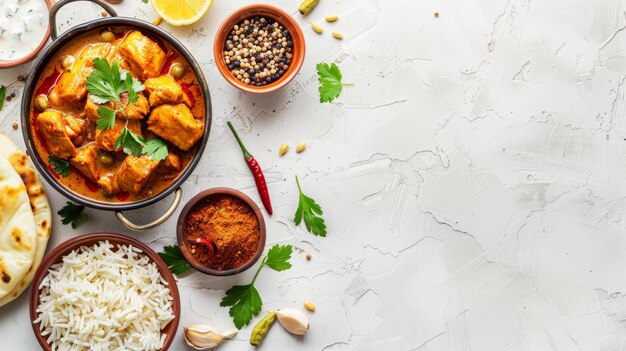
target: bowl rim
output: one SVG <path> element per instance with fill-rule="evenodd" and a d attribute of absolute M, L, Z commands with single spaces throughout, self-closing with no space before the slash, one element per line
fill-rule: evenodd
<path fill-rule="evenodd" d="M 46 181 L 57 191 L 71 200 L 85 206 L 97 209 L 111 211 L 120 211 L 137 209 L 151 205 L 165 198 L 182 185 L 193 172 L 200 161 L 207 145 L 212 122 L 212 107 L 209 87 L 200 66 L 191 53 L 182 43 L 171 34 L 160 28 L 144 21 L 125 17 L 105 17 L 79 24 L 63 33 L 46 48 L 36 61 L 29 75 L 24 87 L 21 105 L 21 123 L 22 133 L 26 147 L 36 168 Z M 32 140 L 30 124 L 30 105 L 35 89 L 36 83 L 40 77 L 50 58 L 71 41 L 90 31 L 99 29 L 108 26 L 124 26 L 139 30 L 144 29 L 164 40 L 186 59 L 196 76 L 204 97 L 205 105 L 205 119 L 202 139 L 200 139 L 196 153 L 188 165 L 170 185 L 159 193 L 153 196 L 139 201 L 129 202 L 107 202 L 94 200 L 73 191 L 65 186 L 55 178 L 44 164 Z"/>
<path fill-rule="evenodd" d="M 131 245 L 142 250 L 144 255 L 148 256 L 152 262 L 156 264 L 162 277 L 168 282 L 168 287 L 173 300 L 172 307 L 174 318 L 165 328 L 171 328 L 172 332 L 168 333 L 161 351 L 166 351 L 171 345 L 174 340 L 180 321 L 180 297 L 176 280 L 167 265 L 155 251 L 146 244 L 138 240 L 123 234 L 108 232 L 95 232 L 74 237 L 63 242 L 48 253 L 43 260 L 36 272 L 30 288 L 29 305 L 29 314 L 33 330 L 37 339 L 43 350 L 50 351 L 51 349 L 47 342 L 45 337 L 40 334 L 39 327 L 39 323 L 32 323 L 37 317 L 36 310 L 39 304 L 39 287 L 43 279 L 48 273 L 49 267 L 53 264 L 58 262 L 64 256 L 71 251 L 85 245 L 93 245 L 100 241 L 119 241 L 126 245 Z"/>
<path fill-rule="evenodd" d="M 244 272 L 255 264 L 264 252 L 266 241 L 266 226 L 262 211 L 256 203 L 249 197 L 237 189 L 225 187 L 217 187 L 204 190 L 196 195 L 186 203 L 179 216 L 176 227 L 177 240 L 181 251 L 183 255 L 193 268 L 208 275 L 217 276 L 229 276 Z M 184 226 L 187 218 L 191 210 L 200 202 L 214 195 L 228 195 L 238 198 L 243 201 L 252 209 L 256 216 L 259 224 L 259 232 L 260 238 L 259 247 L 253 257 L 243 265 L 234 269 L 224 270 L 218 270 L 209 268 L 199 263 L 195 257 L 190 253 L 184 238 Z"/>
<path fill-rule="evenodd" d="M 214 38 L 214 59 L 220 73 L 230 84 L 242 91 L 255 94 L 261 94 L 273 92 L 278 90 L 289 84 L 299 72 L 304 62 L 306 54 L 306 43 L 304 35 L 300 26 L 293 16 L 281 9 L 271 5 L 258 3 L 245 6 L 237 10 L 230 15 L 223 21 L 218 29 Z M 227 68 L 224 59 L 223 49 L 228 33 L 233 26 L 239 22 L 238 18 L 248 18 L 256 15 L 263 15 L 271 18 L 282 25 L 288 28 L 294 43 L 294 51 L 301 52 L 297 57 L 299 58 L 291 63 L 288 71 L 276 81 L 266 86 L 258 87 L 243 83 L 234 77 Z"/>
<path fill-rule="evenodd" d="M 18 66 L 31 61 L 40 53 L 45 46 L 48 41 L 50 37 L 50 22 L 49 22 L 45 33 L 41 41 L 37 47 L 27 55 L 13 60 L 8 60 L 0 59 L 0 69 L 11 68 Z M 55 0 L 43 0 L 46 4 L 49 12 L 54 4 Z"/>

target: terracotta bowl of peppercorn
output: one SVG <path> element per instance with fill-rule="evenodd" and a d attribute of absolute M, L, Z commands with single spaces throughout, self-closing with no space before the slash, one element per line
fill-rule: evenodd
<path fill-rule="evenodd" d="M 273 92 L 278 90 L 291 82 L 302 66 L 306 52 L 304 36 L 300 27 L 293 17 L 281 9 L 265 4 L 255 4 L 241 8 L 228 17 L 221 25 L 217 32 L 214 43 L 214 51 L 215 61 L 220 72 L 228 82 L 242 91 L 259 94 Z"/>
<path fill-rule="evenodd" d="M 199 193 L 188 202 L 181 212 L 177 224 L 177 238 L 181 252 L 187 261 L 197 270 L 208 275 L 225 276 L 241 273 L 254 265 L 263 253 L 266 239 L 266 228 L 262 213 L 258 206 L 247 196 L 240 191 L 230 188 L 212 188 Z"/>

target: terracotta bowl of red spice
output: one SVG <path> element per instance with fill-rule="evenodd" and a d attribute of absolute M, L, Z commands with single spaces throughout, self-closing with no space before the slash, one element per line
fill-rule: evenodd
<path fill-rule="evenodd" d="M 230 188 L 211 188 L 198 194 L 187 203 L 180 214 L 177 225 L 177 237 L 180 249 L 185 258 L 195 269 L 208 275 L 225 276 L 241 273 L 255 264 L 263 253 L 266 239 L 266 229 L 264 220 L 261 210 L 248 196 L 237 190 Z"/>

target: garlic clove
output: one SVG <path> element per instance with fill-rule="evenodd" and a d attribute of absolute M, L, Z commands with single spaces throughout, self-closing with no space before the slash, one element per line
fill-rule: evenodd
<path fill-rule="evenodd" d="M 235 336 L 237 332 L 235 331 L 229 331 L 225 333 L 222 333 L 212 326 L 195 324 L 184 327 L 184 339 L 188 345 L 198 350 L 208 349 L 217 346 L 225 338 L 229 339 Z"/>
<path fill-rule="evenodd" d="M 304 335 L 308 331 L 309 325 L 309 321 L 307 316 L 302 312 L 298 310 L 294 309 L 284 309 L 276 312 L 278 320 L 285 330 L 293 334 L 298 335 Z"/>

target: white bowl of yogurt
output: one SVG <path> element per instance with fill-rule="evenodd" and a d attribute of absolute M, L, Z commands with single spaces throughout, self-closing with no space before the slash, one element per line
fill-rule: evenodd
<path fill-rule="evenodd" d="M 49 11 L 55 0 L 0 0 L 0 42 L 0 68 L 7 68 L 16 66 L 32 60 L 40 51 L 45 45 L 50 35 L 49 20 Z"/>

